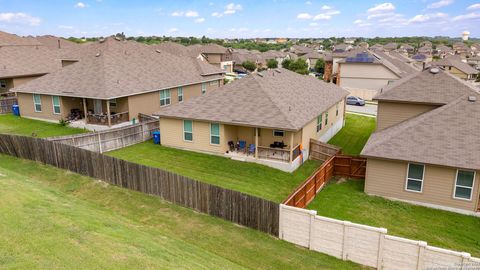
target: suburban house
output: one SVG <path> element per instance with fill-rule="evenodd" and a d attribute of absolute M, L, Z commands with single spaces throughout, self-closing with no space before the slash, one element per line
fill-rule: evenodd
<path fill-rule="evenodd" d="M 455 54 L 459 55 L 463 58 L 464 58 L 468 55 L 470 55 L 471 49 L 465 43 L 461 42 L 455 42 L 452 47 L 455 52 Z"/>
<path fill-rule="evenodd" d="M 269 60 L 276 60 L 278 63 L 278 67 L 281 67 L 281 63 L 286 59 L 290 59 L 290 55 L 288 53 L 280 51 L 274 50 L 268 50 L 270 51 L 263 52 L 261 55 L 264 61 L 266 62 Z"/>
<path fill-rule="evenodd" d="M 386 51 L 392 51 L 397 49 L 398 48 L 398 44 L 396 43 L 391 42 L 393 43 L 388 43 L 383 46 L 383 49 Z"/>
<path fill-rule="evenodd" d="M 453 56 L 438 60 L 439 61 L 432 62 L 432 65 L 441 67 L 446 70 L 450 73 L 459 78 L 466 80 L 476 80 L 478 75 L 479 71 L 474 68 L 461 60 L 460 56 L 456 55 L 457 56 Z"/>
<path fill-rule="evenodd" d="M 25 38 L 3 32 L 0 31 L 0 63 L 1 67 L 0 72 L 0 95 L 8 95 L 11 88 L 19 86 L 27 82 L 40 77 L 44 75 L 62 68 L 62 63 L 58 55 L 53 51 L 44 46 L 34 38 Z"/>
<path fill-rule="evenodd" d="M 187 47 L 193 57 L 198 57 L 202 60 L 206 61 L 211 64 L 220 68 L 226 72 L 233 72 L 233 65 L 232 52 L 231 50 L 217 44 L 212 43 L 208 44 L 199 45 L 201 44 L 194 45 Z"/>
<path fill-rule="evenodd" d="M 378 106 L 377 128 L 368 141 L 361 154 L 367 161 L 365 193 L 446 210 L 466 213 L 472 213 L 480 211 L 479 199 L 480 141 L 478 134 L 480 127 L 480 96 L 478 89 L 437 67 L 432 67 L 395 82 L 384 89 L 376 98 Z"/>
<path fill-rule="evenodd" d="M 324 59 L 324 55 L 320 53 L 313 51 L 302 56 L 300 57 L 306 60 L 308 67 L 309 70 L 313 70 L 315 67 L 317 60 L 322 59 Z"/>
<path fill-rule="evenodd" d="M 311 48 L 306 46 L 300 45 L 292 45 L 294 46 L 290 47 L 290 52 L 291 52 L 297 55 L 297 56 L 301 56 L 313 51 L 315 51 Z"/>
<path fill-rule="evenodd" d="M 398 52 L 403 54 L 407 56 L 413 54 L 415 52 L 415 48 L 412 46 L 408 44 L 403 44 L 398 48 L 400 49 L 397 49 Z"/>
<path fill-rule="evenodd" d="M 436 47 L 435 54 L 435 55 L 439 57 L 440 58 L 444 58 L 448 56 L 451 56 L 455 54 L 454 50 L 450 47 L 445 45 L 439 45 Z"/>
<path fill-rule="evenodd" d="M 123 123 L 137 118 L 139 113 L 150 114 L 172 104 L 182 102 L 195 96 L 199 96 L 215 90 L 223 84 L 223 71 L 198 59 L 174 55 L 134 41 L 126 41 L 116 38 L 109 38 L 101 41 L 84 45 L 76 54 L 82 54 L 79 61 L 68 65 L 56 71 L 30 82 L 11 89 L 17 95 L 21 113 L 25 117 L 56 121 L 67 118 L 74 113 L 85 119 L 85 124 L 112 125 Z"/>
<path fill-rule="evenodd" d="M 374 44 L 374 45 L 369 47 L 370 50 L 374 51 L 383 50 L 384 48 L 384 46 L 380 44 L 376 43 L 378 44 Z"/>
<path fill-rule="evenodd" d="M 417 71 L 414 67 L 402 61 L 401 59 L 379 51 L 375 53 L 365 51 L 345 58 L 339 61 L 338 73 L 336 81 L 336 84 L 349 91 L 351 95 L 357 96 L 370 101 L 378 92 L 381 88 L 399 79 L 407 76 Z M 400 54 L 396 53 L 399 58 Z"/>
<path fill-rule="evenodd" d="M 262 68 L 266 66 L 266 61 L 264 57 L 262 57 L 262 53 L 256 50 L 238 49 L 237 49 L 233 51 L 232 56 L 233 63 L 234 67 L 234 71 L 246 72 L 246 69 L 241 65 L 245 62 L 248 61 L 252 62 L 256 64 L 258 68 Z"/>
<path fill-rule="evenodd" d="M 288 70 L 280 68 L 251 74 L 240 80 L 235 81 L 224 86 L 219 90 L 164 109 L 153 114 L 160 117 L 161 144 L 166 146 L 226 156 L 234 159 L 259 163 L 289 172 L 293 171 L 308 158 L 310 139 L 326 142 L 342 128 L 344 123 L 345 99 L 348 92 L 333 84 L 329 84 L 310 76 L 304 76 Z"/>

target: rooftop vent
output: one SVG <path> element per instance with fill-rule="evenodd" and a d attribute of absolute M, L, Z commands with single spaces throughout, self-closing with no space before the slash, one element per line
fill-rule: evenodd
<path fill-rule="evenodd" d="M 258 76 L 263 77 L 265 76 L 261 73 L 257 73 Z"/>
<path fill-rule="evenodd" d="M 100 52 L 95 55 L 97 57 L 101 56 L 101 53 Z"/>
<path fill-rule="evenodd" d="M 478 99 L 474 96 L 469 96 L 468 99 L 469 102 L 474 102 Z"/>
<path fill-rule="evenodd" d="M 440 71 L 440 69 L 436 67 L 433 67 L 429 69 L 430 73 L 434 74 L 438 74 Z"/>

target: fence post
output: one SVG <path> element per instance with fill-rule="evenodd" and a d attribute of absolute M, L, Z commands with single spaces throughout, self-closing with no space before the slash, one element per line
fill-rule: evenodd
<path fill-rule="evenodd" d="M 312 247 L 312 244 L 313 232 L 315 221 L 315 217 L 317 213 L 317 211 L 315 210 L 310 210 L 309 213 L 310 217 L 309 232 L 309 240 L 308 247 L 311 251 Z"/>
<path fill-rule="evenodd" d="M 421 241 L 418 242 L 419 249 L 417 265 L 417 270 L 425 269 L 424 268 L 424 259 L 425 251 L 427 244 L 427 242 Z"/>
<path fill-rule="evenodd" d="M 378 251 L 377 260 L 377 269 L 383 269 L 383 251 L 385 236 L 387 233 L 387 229 L 383 228 L 382 227 L 379 233 Z"/>
<path fill-rule="evenodd" d="M 103 153 L 102 148 L 102 144 L 101 137 L 100 133 L 98 133 L 98 137 L 99 149 L 99 153 Z"/>
<path fill-rule="evenodd" d="M 462 254 L 462 261 L 461 268 L 462 270 L 464 269 L 468 269 L 469 265 L 468 266 L 471 256 L 471 254 L 464 252 Z"/>
<path fill-rule="evenodd" d="M 279 204 L 279 237 L 282 241 L 283 239 L 283 220 L 282 216 L 283 208 L 283 204 Z"/>
<path fill-rule="evenodd" d="M 348 258 L 348 242 L 347 240 L 348 228 L 352 223 L 348 221 L 344 221 L 343 224 L 343 235 L 342 252 L 342 260 L 346 261 Z"/>

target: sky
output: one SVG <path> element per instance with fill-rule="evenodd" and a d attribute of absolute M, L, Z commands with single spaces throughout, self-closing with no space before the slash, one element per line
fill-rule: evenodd
<path fill-rule="evenodd" d="M 107 36 L 123 31 L 127 36 L 153 35 L 162 36 L 207 36 L 213 38 L 297 37 L 356 37 L 431 36 L 444 36 L 459 37 L 463 31 L 469 31 L 472 37 L 480 37 L 480 0 L 469 1 L 447 0 L 410 0 L 394 1 L 370 0 L 328 1 L 306 0 L 205 0 L 171 0 L 139 0 L 133 1 L 119 0 L 0 0 L 0 30 L 21 35 L 42 35 L 49 34 L 66 37 L 74 36 L 78 37 Z"/>

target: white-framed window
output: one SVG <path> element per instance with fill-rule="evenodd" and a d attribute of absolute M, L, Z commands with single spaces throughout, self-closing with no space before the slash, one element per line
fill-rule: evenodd
<path fill-rule="evenodd" d="M 472 197 L 475 178 L 475 171 L 465 170 L 457 170 L 455 183 L 454 196 L 452 196 L 456 199 L 467 200 L 471 201 Z"/>
<path fill-rule="evenodd" d="M 328 124 L 328 112 L 326 112 L 325 115 L 325 126 L 329 125 Z"/>
<path fill-rule="evenodd" d="M 33 94 L 34 107 L 34 111 L 37 112 L 42 112 L 41 96 L 37 94 Z"/>
<path fill-rule="evenodd" d="M 59 96 L 52 96 L 53 112 L 55 114 L 59 114 L 61 113 L 60 98 Z"/>
<path fill-rule="evenodd" d="M 220 127 L 219 123 L 211 123 L 210 126 L 210 143 L 214 145 L 219 145 L 220 143 Z"/>
<path fill-rule="evenodd" d="M 283 130 L 273 130 L 273 136 L 276 137 L 284 137 L 284 135 L 285 131 Z"/>
<path fill-rule="evenodd" d="M 0 80 L 0 89 L 5 89 L 7 87 L 7 83 L 6 80 Z"/>
<path fill-rule="evenodd" d="M 109 106 L 112 107 L 117 107 L 117 100 L 115 99 L 110 99 L 109 102 Z"/>
<path fill-rule="evenodd" d="M 160 106 L 166 106 L 170 104 L 171 102 L 171 94 L 169 89 L 167 90 L 161 90 L 160 93 Z"/>
<path fill-rule="evenodd" d="M 184 120 L 183 123 L 183 137 L 184 141 L 193 141 L 193 121 L 191 120 Z"/>
<path fill-rule="evenodd" d="M 322 128 L 322 114 L 320 114 L 317 118 L 317 122 L 316 129 L 318 133 Z"/>
<path fill-rule="evenodd" d="M 202 83 L 201 88 L 201 94 L 205 94 L 207 89 L 207 84 L 206 83 Z"/>
<path fill-rule="evenodd" d="M 419 164 L 409 163 L 408 165 L 407 172 L 407 176 L 405 188 L 408 191 L 417 192 L 421 193 L 423 190 L 423 183 L 424 177 L 425 167 L 423 164 Z"/>
<path fill-rule="evenodd" d="M 183 87 L 178 87 L 177 91 L 178 95 L 178 102 L 183 102 Z"/>

